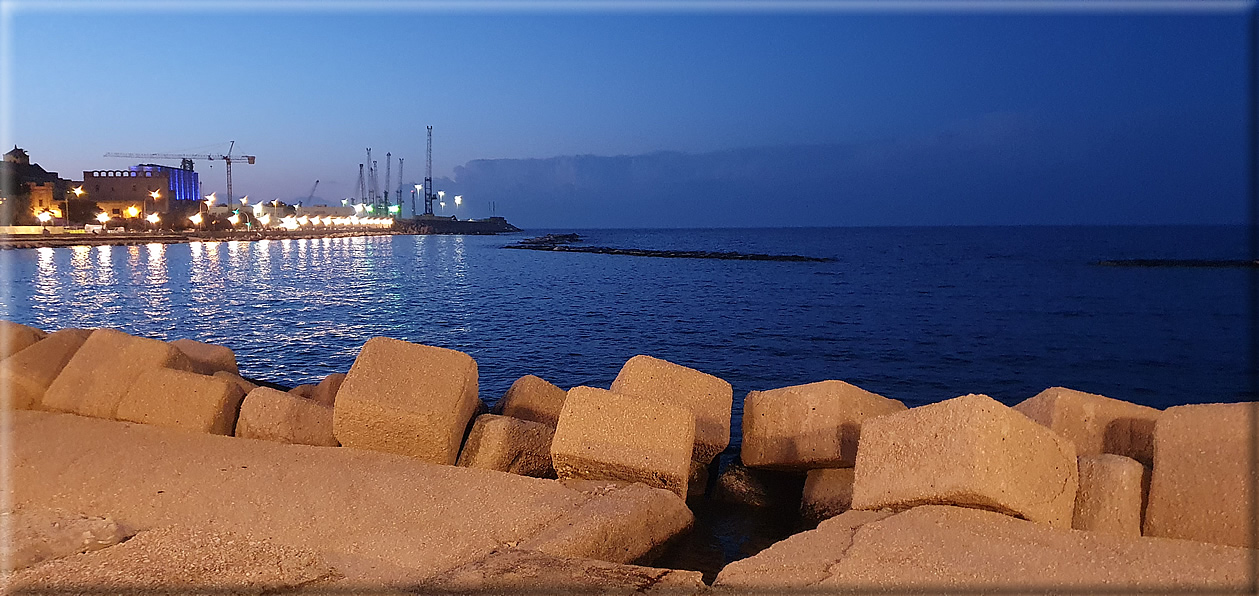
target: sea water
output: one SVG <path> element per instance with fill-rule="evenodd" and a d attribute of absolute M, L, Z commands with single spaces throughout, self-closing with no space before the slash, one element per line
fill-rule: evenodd
<path fill-rule="evenodd" d="M 637 354 L 648 354 L 719 376 L 734 387 L 733 445 L 739 444 L 742 401 L 747 392 L 828 379 L 843 380 L 912 406 L 980 392 L 1012 405 L 1050 386 L 1064 386 L 1162 408 L 1180 404 L 1249 399 L 1250 270 L 1238 268 L 1161 268 L 1101 266 L 1097 261 L 1120 259 L 1245 259 L 1247 231 L 1244 227 L 916 227 L 682 230 L 535 230 L 512 236 L 397 236 L 3 250 L 3 317 L 44 329 L 108 327 L 159 339 L 188 338 L 231 346 L 246 377 L 292 386 L 348 370 L 366 339 L 385 336 L 468 352 L 478 362 L 481 397 L 492 404 L 521 375 L 534 374 L 566 388 L 579 384 L 608 388 L 624 361 Z M 574 231 L 590 245 L 665 250 L 735 251 L 834 258 L 824 263 L 703 260 L 509 250 L 499 248 L 526 236 Z M 734 517 L 689 547 L 710 550 L 710 558 L 728 561 L 749 554 L 787 529 L 781 524 Z"/>

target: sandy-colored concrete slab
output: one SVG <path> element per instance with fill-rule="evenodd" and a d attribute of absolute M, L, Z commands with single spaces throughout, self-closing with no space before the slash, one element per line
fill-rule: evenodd
<path fill-rule="evenodd" d="M 672 492 L 636 483 L 625 486 L 609 486 L 593 489 L 595 497 L 530 539 L 519 544 L 519 548 L 563 556 L 587 557 L 618 563 L 650 563 L 672 539 L 689 531 L 693 525 L 694 517 L 684 501 Z"/>
<path fill-rule="evenodd" d="M 1098 395 L 1061 387 L 1052 387 L 1016 405 L 1014 409 L 1069 439 L 1075 444 L 1078 455 L 1093 455 L 1108 453 L 1130 457 L 1148 466 L 1152 465 L 1154 425 L 1162 411 L 1153 408 Z"/>
<path fill-rule="evenodd" d="M 703 464 L 709 463 L 729 445 L 732 403 L 732 388 L 730 383 L 713 375 L 647 355 L 636 355 L 625 363 L 610 388 L 613 392 L 685 408 L 691 411 L 695 421 L 695 440 L 692 459 Z"/>
<path fill-rule="evenodd" d="M 535 551 L 504 549 L 492 553 L 484 558 L 464 565 L 420 586 L 418 592 L 458 595 L 512 594 L 599 595 L 650 595 L 688 596 L 701 594 L 706 591 L 701 572 L 665 569 L 618 564 L 590 559 L 557 556 Z"/>
<path fill-rule="evenodd" d="M 1160 417 L 1155 432 L 1155 450 L 1144 529 L 1145 535 L 1194 540 L 1236 546 L 1257 548 L 1252 504 L 1259 495 L 1259 464 L 1252 455 L 1256 438 L 1254 431 L 1259 410 L 1259 402 L 1189 405 L 1170 408 Z"/>
<path fill-rule="evenodd" d="M 1074 529 L 1109 533 L 1124 536 L 1140 536 L 1142 532 L 1142 517 L 1148 479 L 1148 475 L 1144 466 L 1134 459 L 1113 454 L 1086 455 L 1078 457 L 1079 483 L 1072 525 Z"/>
<path fill-rule="evenodd" d="M 905 407 L 900 401 L 884 397 L 839 380 L 828 380 L 764 391 L 751 391 L 744 402 L 742 460 L 748 467 L 798 471 L 804 472 L 810 469 L 852 467 L 855 463 L 862 424 L 868 419 L 903 411 Z"/>
<path fill-rule="evenodd" d="M 718 577 L 714 587 L 736 592 L 752 588 L 807 589 L 817 593 L 887 592 L 901 590 L 914 593 L 1053 593 L 1056 589 L 1073 593 L 1104 592 L 1108 594 L 1184 591 L 1191 592 L 1241 590 L 1248 586 L 1251 550 L 1171 539 L 1121 537 L 1107 534 L 1054 528 L 987 511 L 949 506 L 922 506 L 890 516 L 885 512 L 851 511 L 824 522 L 815 530 L 798 534 L 753 557 L 728 565 Z"/>
<path fill-rule="evenodd" d="M 115 418 L 119 402 L 143 372 L 158 368 L 190 370 L 190 361 L 178 348 L 159 340 L 132 336 L 113 329 L 96 329 L 75 353 L 45 393 L 42 405 L 43 409 L 109 419 Z"/>
<path fill-rule="evenodd" d="M 243 395 L 238 385 L 228 380 L 193 372 L 160 368 L 149 370 L 140 375 L 119 403 L 117 415 L 118 420 L 221 435 L 232 435 Z"/>
<path fill-rule="evenodd" d="M 334 447 L 338 445 L 333 433 L 333 412 L 331 408 L 294 394 L 265 387 L 259 387 L 248 393 L 240 407 L 240 415 L 235 427 L 235 437 L 297 444 Z"/>
<path fill-rule="evenodd" d="M 857 457 L 852 507 L 856 509 L 907 508 L 930 503 L 985 508 L 1057 527 L 1070 528 L 1078 484 L 1078 469 L 1073 443 L 987 396 L 972 394 L 869 420 L 863 424 Z"/>
<path fill-rule="evenodd" d="M 338 392 L 334 412 L 334 434 L 342 445 L 410 456 L 432 463 L 451 465 L 456 463 L 464 433 L 480 402 L 478 395 L 477 364 L 471 357 L 461 352 L 376 336 L 366 342 Z"/>
<path fill-rule="evenodd" d="M 16 573 L 8 587 L 14 593 L 169 594 L 212 593 L 240 595 L 251 594 L 271 594 L 337 578 L 336 571 L 311 550 L 276 543 L 264 538 L 250 538 L 215 530 L 165 527 L 141 532 L 124 543 L 81 555 L 54 560 Z"/>
<path fill-rule="evenodd" d="M 557 426 L 567 392 L 563 389 L 535 375 L 526 375 L 516 380 L 495 406 L 494 413 L 512 417 L 546 424 L 552 427 Z"/>
<path fill-rule="evenodd" d="M 55 332 L 12 355 L 0 362 L 0 395 L 9 400 L 5 406 L 15 409 L 39 409 L 46 391 L 65 366 L 90 335 L 93 330 L 67 328 Z"/>
<path fill-rule="evenodd" d="M 554 429 L 546 424 L 501 415 L 485 414 L 475 419 L 460 454 L 457 465 L 543 478 L 556 476 L 551 461 L 550 450 Z"/>
<path fill-rule="evenodd" d="M 9 417 L 7 444 L 12 445 L 12 497 L 15 505 L 53 507 L 92 516 L 108 516 L 124 526 L 140 530 L 169 525 L 233 532 L 251 539 L 269 539 L 278 544 L 315 550 L 352 583 L 372 586 L 412 584 L 481 557 L 502 546 L 519 543 L 538 535 L 596 497 L 564 487 L 558 482 L 468 468 L 428 464 L 409 457 L 355 449 L 293 445 L 202 434 L 46 412 L 16 411 Z"/>
<path fill-rule="evenodd" d="M 0 549 L 4 549 L 4 555 L 0 559 L 4 566 L 3 572 L 22 569 L 50 560 L 109 547 L 130 537 L 131 533 L 109 518 L 84 516 L 64 511 L 37 507 L 27 507 L 16 511 L 0 513 L 0 526 L 6 530 L 4 540 L 0 541 Z"/>
<path fill-rule="evenodd" d="M 234 383 L 240 388 L 243 395 L 246 395 L 258 386 L 246 380 L 238 374 L 225 371 L 214 372 L 212 376 L 216 378 L 220 378 L 228 380 Z"/>
<path fill-rule="evenodd" d="M 694 442 L 694 419 L 689 409 L 623 395 L 602 389 L 581 386 L 570 389 L 552 444 L 552 460 L 559 479 L 620 480 L 645 483 L 651 486 L 670 490 L 684 498 L 686 494 Z"/>
<path fill-rule="evenodd" d="M 190 362 L 192 371 L 205 375 L 212 375 L 217 372 L 222 371 L 239 374 L 238 366 L 233 350 L 225 346 L 207 343 L 189 339 L 178 339 L 170 342 L 170 343 L 186 355 Z"/>
<path fill-rule="evenodd" d="M 46 337 L 47 333 L 37 328 L 8 321 L 0 320 L 0 359 L 4 359 L 23 350 Z"/>

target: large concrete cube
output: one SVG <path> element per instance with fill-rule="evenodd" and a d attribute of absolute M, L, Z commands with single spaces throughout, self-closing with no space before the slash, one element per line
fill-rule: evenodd
<path fill-rule="evenodd" d="M 328 407 L 333 407 L 335 402 L 336 396 L 340 388 L 346 377 L 345 373 L 331 373 L 317 384 L 311 398 L 315 402 Z"/>
<path fill-rule="evenodd" d="M 851 508 L 855 475 L 853 468 L 822 468 L 808 471 L 803 491 L 801 505 L 801 514 L 807 521 L 816 522 L 844 513 Z"/>
<path fill-rule="evenodd" d="M 695 430 L 693 414 L 688 409 L 580 385 L 569 390 L 552 444 L 551 453 L 556 473 L 562 479 L 621 480 L 671 490 L 682 498 L 686 497 Z"/>
<path fill-rule="evenodd" d="M 291 393 L 264 387 L 259 387 L 248 394 L 241 405 L 239 418 L 235 428 L 235 436 L 284 443 L 323 446 L 337 446 L 338 442 L 333 435 L 333 413 L 332 409 Z"/>
<path fill-rule="evenodd" d="M 852 508 L 857 509 L 906 508 L 927 504 L 955 505 L 993 510 L 1059 528 L 1070 528 L 1078 483 L 1077 463 L 1073 443 L 985 395 L 968 395 L 865 421 L 863 425 L 856 464 Z"/>
<path fill-rule="evenodd" d="M 732 388 L 729 383 L 715 376 L 663 360 L 638 354 L 625 363 L 611 386 L 613 392 L 685 408 L 691 411 L 695 421 L 695 442 L 692 459 L 707 464 L 729 445 L 732 402 Z"/>
<path fill-rule="evenodd" d="M 115 418 L 118 406 L 123 397 L 141 375 L 150 370 L 162 368 L 189 370 L 191 365 L 186 355 L 171 344 L 158 340 L 132 336 L 112 329 L 96 329 L 76 352 L 46 392 L 42 405 L 44 409 L 107 419 Z"/>
<path fill-rule="evenodd" d="M 21 351 L 46 337 L 46 333 L 39 329 L 13 322 L 0 320 L 0 359 L 6 358 Z"/>
<path fill-rule="evenodd" d="M 258 386 L 237 374 L 225 371 L 217 371 L 212 376 L 216 378 L 221 378 L 229 381 L 237 385 L 241 390 L 242 394 L 246 395 Z"/>
<path fill-rule="evenodd" d="M 119 403 L 116 418 L 120 420 L 219 435 L 232 435 L 238 413 L 244 394 L 238 385 L 226 379 L 185 371 L 166 369 L 152 369 L 142 373 Z"/>
<path fill-rule="evenodd" d="M 559 387 L 533 375 L 526 375 L 516 380 L 496 405 L 494 411 L 505 416 L 542 423 L 553 427 L 557 425 L 567 392 Z"/>
<path fill-rule="evenodd" d="M 237 363 L 234 353 L 231 349 L 224 346 L 187 339 L 179 339 L 169 342 L 181 351 L 189 358 L 192 371 L 205 375 L 212 375 L 217 372 L 222 371 L 239 374 Z"/>
<path fill-rule="evenodd" d="M 550 450 L 554 429 L 546 424 L 499 415 L 485 414 L 476 418 L 459 456 L 457 466 L 488 469 L 535 477 L 555 477 L 551 460 Z"/>
<path fill-rule="evenodd" d="M 1253 452 L 1256 437 L 1253 433 L 1259 408 L 1259 402 L 1177 406 L 1164 411 L 1155 429 L 1154 446 L 1154 461 L 1144 526 L 1144 535 L 1186 539 L 1240 547 L 1256 548 L 1251 504 L 1259 495 Z"/>
<path fill-rule="evenodd" d="M 57 331 L 0 362 L 0 396 L 4 396 L 9 400 L 5 407 L 17 409 L 38 409 L 48 388 L 92 332 L 87 329 L 73 329 L 69 328 Z"/>
<path fill-rule="evenodd" d="M 1137 537 L 1141 535 L 1141 521 L 1147 477 L 1145 467 L 1135 460 L 1127 457 L 1111 454 L 1078 456 L 1079 486 L 1076 499 L 1072 525 L 1074 529 Z"/>
<path fill-rule="evenodd" d="M 828 380 L 765 391 L 751 391 L 744 402 L 742 460 L 746 466 L 786 470 L 805 471 L 818 468 L 852 467 L 855 463 L 862 424 L 868 419 L 906 410 L 904 404 L 838 380 Z"/>
<path fill-rule="evenodd" d="M 334 414 L 334 430 L 337 439 L 345 446 L 406 455 L 433 463 L 451 465 L 456 463 L 465 429 L 479 403 L 476 362 L 466 354 L 452 350 L 378 337 L 366 343 L 337 393 Z"/>
<path fill-rule="evenodd" d="M 1161 411 L 1154 408 L 1061 387 L 1052 387 L 1016 405 L 1014 409 L 1072 441 L 1079 455 L 1093 455 L 1109 453 L 1130 457 L 1148 466 L 1152 465 L 1154 427 Z"/>

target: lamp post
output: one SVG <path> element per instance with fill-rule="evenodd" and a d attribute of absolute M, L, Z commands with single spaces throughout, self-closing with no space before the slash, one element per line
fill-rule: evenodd
<path fill-rule="evenodd" d="M 460 195 L 455 195 L 454 200 L 456 214 L 457 216 L 458 208 L 462 202 L 462 196 Z"/>
<path fill-rule="evenodd" d="M 46 225 L 52 218 L 51 212 L 46 209 L 37 214 L 37 218 L 41 223 L 42 233 L 47 233 Z"/>
<path fill-rule="evenodd" d="M 444 215 L 445 202 L 444 199 L 445 191 L 438 191 L 437 193 L 439 200 L 439 204 L 442 210 L 442 214 Z"/>
<path fill-rule="evenodd" d="M 102 211 L 101 213 L 97 214 L 96 219 L 101 224 L 103 229 L 107 232 L 107 224 L 110 219 L 110 217 L 106 212 Z"/>
<path fill-rule="evenodd" d="M 149 196 L 155 201 L 155 210 L 157 207 L 156 203 L 160 196 L 160 190 L 155 190 L 151 192 L 150 191 Z M 153 223 L 154 220 L 147 218 L 145 219 Z M 148 212 L 147 211 L 147 205 L 146 203 L 144 211 Z M 147 232 L 147 225 L 146 230 Z"/>
<path fill-rule="evenodd" d="M 82 185 L 80 185 L 72 190 L 76 197 L 76 199 L 81 199 L 82 195 L 86 194 L 86 191 L 84 191 Z M 69 199 L 67 195 L 65 202 L 65 211 L 63 215 L 66 221 L 66 225 L 68 226 L 70 222 L 69 219 Z"/>

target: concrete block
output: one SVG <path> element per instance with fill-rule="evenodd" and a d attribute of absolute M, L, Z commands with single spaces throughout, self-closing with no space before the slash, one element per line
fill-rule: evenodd
<path fill-rule="evenodd" d="M 245 396 L 235 428 L 235 436 L 285 443 L 335 447 L 339 444 L 333 434 L 333 413 L 332 409 L 291 393 L 263 387 L 259 387 Z"/>
<path fill-rule="evenodd" d="M 862 424 L 868 419 L 906 410 L 904 404 L 838 380 L 829 380 L 765 391 L 751 391 L 744 402 L 741 461 L 749 467 L 802 471 L 819 468 L 852 467 L 855 463 Z"/>
<path fill-rule="evenodd" d="M 853 468 L 826 468 L 808 471 L 803 491 L 801 505 L 801 514 L 807 521 L 816 522 L 844 513 L 851 508 L 855 476 Z"/>
<path fill-rule="evenodd" d="M 688 532 L 693 527 L 694 517 L 682 499 L 666 490 L 651 488 L 640 482 L 625 486 L 606 488 L 574 511 L 554 521 L 531 538 L 519 544 L 521 549 L 538 551 L 558 556 L 585 557 L 617 563 L 649 564 L 675 538 Z"/>
<path fill-rule="evenodd" d="M 44 409 L 100 418 L 115 419 L 119 402 L 138 378 L 149 370 L 163 368 L 190 371 L 191 364 L 187 356 L 177 348 L 164 341 L 133 336 L 111 329 L 98 329 L 93 331 L 49 387 L 43 401 Z"/>
<path fill-rule="evenodd" d="M 689 409 L 628 396 L 601 389 L 581 386 L 569 390 L 552 445 L 552 460 L 560 479 L 624 480 L 670 490 L 682 497 L 686 495 L 694 437 L 694 419 Z"/>
<path fill-rule="evenodd" d="M 206 375 L 212 375 L 217 372 L 224 371 L 239 375 L 239 371 L 234 353 L 231 349 L 224 346 L 187 339 L 179 339 L 169 342 L 187 356 L 191 364 L 191 371 Z"/>
<path fill-rule="evenodd" d="M 729 383 L 715 376 L 663 360 L 638 354 L 625 363 L 611 386 L 613 392 L 685 408 L 691 412 L 695 421 L 695 442 L 692 459 L 707 464 L 729 445 L 732 402 L 732 389 Z"/>
<path fill-rule="evenodd" d="M 822 522 L 816 530 L 799 533 L 751 557 L 730 564 L 721 571 L 713 585 L 714 593 L 733 594 L 1220 594 L 1253 594 L 1252 550 L 1179 540 L 1124 537 L 1054 528 L 987 511 L 966 508 L 928 505 L 901 512 L 850 511 Z"/>
<path fill-rule="evenodd" d="M 1172 407 L 1164 411 L 1156 426 L 1154 438 L 1154 461 L 1143 535 L 1192 540 L 1257 549 L 1250 505 L 1259 495 L 1258 484 L 1252 453 L 1258 402 L 1241 403 L 1192 405 Z"/>
<path fill-rule="evenodd" d="M 749 468 L 735 461 L 729 465 L 719 474 L 714 492 L 713 499 L 718 501 L 757 507 L 796 508 L 801 501 L 803 486 L 806 479 L 804 473 L 796 472 Z"/>
<path fill-rule="evenodd" d="M 117 414 L 119 420 L 213 434 L 231 436 L 244 395 L 238 385 L 228 380 L 191 372 L 168 369 L 152 369 L 142 373 L 119 403 Z"/>
<path fill-rule="evenodd" d="M 329 407 L 333 407 L 335 402 L 335 397 L 346 377 L 346 373 L 332 373 L 328 375 L 316 386 L 311 399 L 320 404 Z"/>
<path fill-rule="evenodd" d="M 1147 466 L 1152 465 L 1154 427 L 1161 411 L 1154 408 L 1061 387 L 1052 387 L 1016 405 L 1014 409 L 1072 441 L 1079 455 L 1115 454 L 1133 458 Z"/>
<path fill-rule="evenodd" d="M 526 375 L 516 380 L 495 406 L 494 412 L 506 416 L 547 424 L 553 428 L 557 425 L 567 392 L 560 388 L 534 375 Z"/>
<path fill-rule="evenodd" d="M 6 358 L 21 351 L 46 337 L 46 333 L 39 329 L 13 322 L 0 320 L 0 359 Z"/>
<path fill-rule="evenodd" d="M 212 376 L 216 378 L 221 378 L 229 381 L 237 385 L 241 390 L 242 394 L 246 395 L 258 386 L 246 380 L 238 374 L 225 371 L 217 371 Z"/>
<path fill-rule="evenodd" d="M 687 487 L 688 487 L 687 498 L 704 496 L 707 489 L 709 474 L 708 469 L 710 465 L 699 461 L 692 460 L 690 464 Z"/>
<path fill-rule="evenodd" d="M 1073 443 L 987 396 L 972 394 L 865 421 L 862 430 L 856 465 L 852 508 L 856 509 L 907 508 L 927 504 L 954 505 L 992 510 L 1055 527 L 1070 528 L 1078 484 L 1076 456 Z"/>
<path fill-rule="evenodd" d="M 69 328 L 57 331 L 0 362 L 0 396 L 5 396 L 8 400 L 4 407 L 16 409 L 39 409 L 45 393 L 49 387 L 92 331 L 88 329 L 73 329 Z"/>
<path fill-rule="evenodd" d="M 556 477 L 551 462 L 550 450 L 554 429 L 544 424 L 500 415 L 486 414 L 477 417 L 458 459 L 458 466 L 495 470 L 539 478 Z"/>
<path fill-rule="evenodd" d="M 303 384 L 292 388 L 288 392 L 306 399 L 312 399 L 316 390 L 317 384 Z"/>
<path fill-rule="evenodd" d="M 1078 456 L 1079 483 L 1072 525 L 1073 529 L 1136 537 L 1141 536 L 1141 521 L 1148 478 L 1145 467 L 1132 458 L 1111 454 Z"/>
<path fill-rule="evenodd" d="M 495 551 L 483 558 L 456 568 L 420 585 L 417 592 L 436 594 L 519 594 L 633 596 L 658 594 L 672 596 L 696 596 L 708 593 L 700 572 L 617 564 L 593 559 L 557 556 L 535 551 L 503 549 Z"/>
<path fill-rule="evenodd" d="M 379 337 L 366 343 L 337 393 L 334 414 L 334 432 L 342 445 L 410 456 L 433 463 L 451 465 L 456 464 L 462 437 L 479 403 L 476 362 L 466 353 Z"/>

